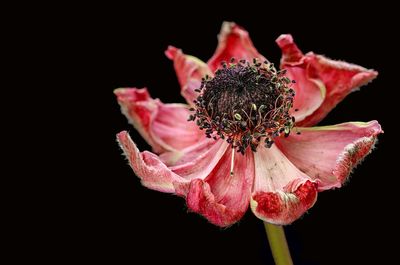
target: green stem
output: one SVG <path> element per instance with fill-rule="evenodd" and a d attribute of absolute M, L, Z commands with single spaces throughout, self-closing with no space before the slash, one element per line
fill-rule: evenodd
<path fill-rule="evenodd" d="M 264 222 L 264 224 L 268 239 L 272 254 L 276 265 L 293 265 L 293 264 L 289 250 L 286 240 L 284 231 L 282 226 L 279 226 L 271 224 Z"/>

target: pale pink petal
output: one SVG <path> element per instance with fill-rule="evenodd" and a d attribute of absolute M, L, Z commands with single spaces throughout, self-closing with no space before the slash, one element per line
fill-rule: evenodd
<path fill-rule="evenodd" d="M 175 166 L 167 167 L 157 155 L 146 151 L 141 153 L 129 136 L 127 132 L 123 131 L 117 135 L 117 139 L 135 174 L 141 179 L 141 183 L 148 188 L 164 192 L 173 193 L 181 196 L 186 197 L 188 208 L 193 211 L 202 215 L 212 223 L 222 227 L 230 225 L 238 221 L 244 214 L 249 204 L 250 194 L 254 176 L 254 168 L 253 155 L 250 150 L 245 155 L 237 154 L 235 158 L 234 175 L 230 176 L 230 168 L 231 154 L 232 150 L 226 142 L 221 140 L 214 142 L 210 145 L 211 142 L 203 142 L 190 150 L 186 150 L 182 157 L 177 160 Z M 161 154 L 166 158 L 166 154 Z M 190 158 L 194 158 L 193 162 Z"/>
<path fill-rule="evenodd" d="M 300 114 L 297 114 L 296 120 L 300 126 L 311 126 L 322 120 L 346 95 L 369 82 L 379 74 L 375 71 L 364 68 L 360 66 L 344 62 L 332 60 L 320 55 L 316 55 L 311 52 L 304 55 L 295 44 L 291 35 L 287 34 L 280 36 L 277 40 L 278 45 L 282 51 L 281 68 L 288 70 L 289 74 L 295 69 L 297 76 L 292 75 L 295 81 L 302 80 L 298 85 L 294 87 L 296 94 L 305 94 L 312 93 L 312 96 L 305 97 L 301 96 L 296 96 L 294 105 L 299 109 Z M 301 102 L 306 98 L 309 102 Z M 321 94 L 323 101 L 321 104 L 320 100 Z M 308 79 L 308 83 L 303 81 Z M 306 107 L 306 111 L 301 109 Z M 308 99 L 312 97 L 313 101 Z"/>
<path fill-rule="evenodd" d="M 197 179 L 192 180 L 187 190 L 187 204 L 190 210 L 201 214 L 214 224 L 223 227 L 228 226 L 240 220 L 248 208 L 250 197 L 251 189 L 254 177 L 254 164 L 252 151 L 249 150 L 243 155 L 236 153 L 234 161 L 234 174 L 230 176 L 231 156 L 232 149 L 230 147 L 213 170 L 205 180 Z"/>
<path fill-rule="evenodd" d="M 186 189 L 185 184 L 189 185 L 191 180 L 196 178 L 205 179 L 214 169 L 226 151 L 229 144 L 222 140 L 217 141 L 210 139 L 206 139 L 194 145 L 177 152 L 166 152 L 158 156 L 148 151 L 140 152 L 126 131 L 117 134 L 117 139 L 135 174 L 142 180 L 142 184 L 147 187 L 153 189 L 166 192 L 173 192 L 178 195 L 185 196 L 187 192 L 183 192 Z"/>
<path fill-rule="evenodd" d="M 213 170 L 221 159 L 228 147 L 227 141 L 220 140 L 216 141 L 211 139 L 206 138 L 197 144 L 184 149 L 178 152 L 169 152 L 161 154 L 160 158 L 172 171 L 188 180 L 195 179 L 205 179 Z M 188 187 L 185 182 L 183 187 L 180 182 L 175 184 L 176 191 L 177 195 L 186 196 Z"/>
<path fill-rule="evenodd" d="M 160 153 L 166 151 L 175 151 L 183 149 L 198 142 L 204 135 L 193 122 L 188 122 L 187 120 L 190 114 L 187 105 L 181 104 L 164 104 L 158 99 L 152 99 L 149 94 L 146 88 L 141 89 L 133 88 L 120 88 L 113 91 L 116 95 L 122 111 L 129 121 L 140 133 L 145 140 L 152 146 L 154 152 Z"/>
<path fill-rule="evenodd" d="M 183 149 L 179 150 L 179 152 L 167 152 L 160 154 L 160 158 L 166 165 L 171 167 L 178 166 L 191 162 L 197 158 L 201 154 L 209 152 L 216 146 L 220 146 L 225 141 L 216 141 L 211 138 L 202 137 L 198 142 Z"/>
<path fill-rule="evenodd" d="M 325 87 L 322 82 L 316 79 L 309 78 L 306 74 L 307 70 L 303 69 L 303 65 L 284 68 L 287 70 L 287 76 L 291 79 L 297 81 L 292 86 L 296 93 L 294 99 L 293 106 L 290 111 L 291 115 L 295 117 L 296 121 L 300 121 L 305 119 L 305 118 L 313 113 L 320 107 L 324 100 L 325 96 Z"/>
<path fill-rule="evenodd" d="M 317 198 L 317 183 L 313 182 L 308 176 L 295 167 L 281 151 L 274 145 L 268 149 L 263 147 L 259 147 L 257 153 L 254 154 L 255 170 L 255 179 L 252 193 L 251 204 L 252 210 L 257 217 L 267 222 L 279 225 L 284 225 L 289 224 L 297 219 L 313 206 Z"/>
<path fill-rule="evenodd" d="M 163 192 L 172 193 L 176 192 L 173 183 L 178 182 L 189 182 L 171 171 L 165 164 L 161 162 L 159 158 L 154 154 L 146 151 L 141 153 L 136 146 L 126 131 L 124 131 L 117 134 L 117 139 L 125 155 L 128 160 L 130 165 L 134 172 L 141 180 L 141 184 L 151 189 L 157 190 Z"/>
<path fill-rule="evenodd" d="M 330 126 L 326 126 L 306 128 L 296 128 L 301 134 L 299 135 L 293 132 L 288 138 L 281 138 L 276 143 L 284 154 L 289 158 L 291 162 L 317 182 L 319 191 L 325 190 L 337 187 L 341 187 L 353 168 L 373 149 L 378 134 L 382 133 L 381 127 L 377 121 L 372 121 L 367 123 L 356 122 L 346 123 Z"/>
<path fill-rule="evenodd" d="M 210 70 L 207 65 L 199 59 L 195 57 L 188 55 L 183 54 L 181 50 L 174 47 L 173 46 L 169 46 L 165 53 L 167 57 L 173 61 L 177 77 L 181 87 L 181 94 L 186 100 L 189 104 L 193 104 L 193 100 L 198 97 L 198 93 L 193 91 L 201 86 L 201 79 L 207 75 L 211 76 L 212 74 Z"/>
<path fill-rule="evenodd" d="M 229 63 L 230 59 L 233 57 L 238 60 L 243 59 L 247 60 L 251 62 L 254 58 L 258 58 L 262 61 L 266 59 L 260 54 L 258 52 L 254 46 L 249 36 L 248 32 L 239 26 L 232 22 L 223 22 L 221 30 L 218 36 L 218 45 L 216 50 L 214 54 L 207 64 L 208 64 L 212 71 L 214 71 L 219 68 L 222 61 Z"/>

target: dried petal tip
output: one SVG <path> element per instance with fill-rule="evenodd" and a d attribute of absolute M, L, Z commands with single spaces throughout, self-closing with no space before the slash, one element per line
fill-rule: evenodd
<path fill-rule="evenodd" d="M 253 211 L 257 217 L 267 222 L 279 225 L 285 225 L 290 224 L 304 214 L 307 210 L 313 206 L 317 199 L 317 184 L 310 181 L 307 181 L 302 184 L 293 192 L 271 192 L 263 193 L 261 192 L 253 195 L 251 203 Z"/>
<path fill-rule="evenodd" d="M 317 198 L 318 183 L 302 172 L 279 150 L 277 144 L 269 150 L 265 149 L 261 149 L 255 155 L 255 182 L 253 188 L 251 202 L 251 208 L 255 215 L 261 219 L 268 222 L 279 225 L 284 225 L 289 224 L 297 219 L 313 206 Z"/>
<path fill-rule="evenodd" d="M 326 126 L 307 128 L 297 127 L 301 134 L 295 134 L 289 138 L 281 139 L 278 144 L 281 151 L 289 158 L 292 163 L 313 179 L 318 182 L 318 190 L 321 191 L 341 187 L 348 177 L 354 167 L 362 161 L 364 157 L 370 153 L 374 145 L 379 134 L 383 132 L 380 125 L 377 121 L 372 121 L 367 123 L 359 122 L 346 123 L 330 126 Z"/>
<path fill-rule="evenodd" d="M 277 38 L 276 42 L 283 52 L 283 56 L 282 61 L 291 62 L 299 61 L 303 56 L 303 54 L 301 51 L 294 42 L 292 35 L 288 34 L 283 34 Z"/>
<path fill-rule="evenodd" d="M 339 157 L 337 161 L 337 164 L 333 172 L 333 174 L 337 176 L 339 180 L 343 183 L 351 172 L 374 148 L 375 144 L 377 140 L 375 136 L 369 137 L 364 137 L 346 146 L 345 150 L 343 152 Z"/>

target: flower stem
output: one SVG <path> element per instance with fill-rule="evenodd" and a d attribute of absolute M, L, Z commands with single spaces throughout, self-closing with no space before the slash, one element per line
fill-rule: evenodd
<path fill-rule="evenodd" d="M 279 226 L 264 222 L 264 224 L 268 239 L 272 254 L 276 265 L 293 265 L 293 264 L 289 250 L 286 240 L 284 231 L 282 226 Z"/>

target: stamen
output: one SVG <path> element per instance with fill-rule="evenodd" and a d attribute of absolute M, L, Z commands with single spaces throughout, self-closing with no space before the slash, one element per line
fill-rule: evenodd
<path fill-rule="evenodd" d="M 234 173 L 234 171 L 233 173 L 234 169 L 234 161 L 235 151 L 233 147 L 232 150 L 231 163 L 230 174 L 232 177 Z"/>

